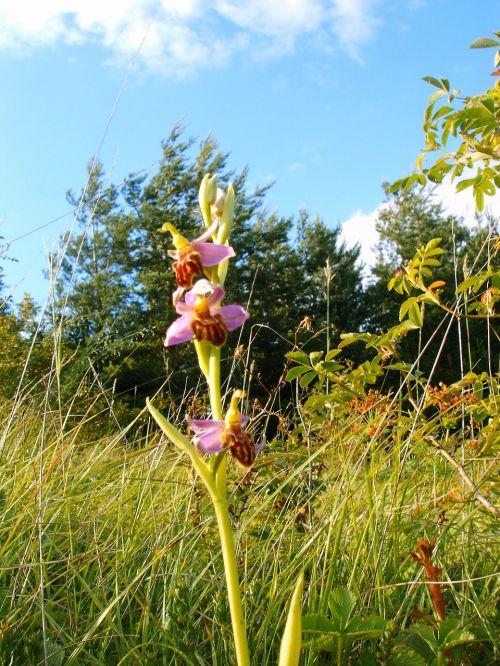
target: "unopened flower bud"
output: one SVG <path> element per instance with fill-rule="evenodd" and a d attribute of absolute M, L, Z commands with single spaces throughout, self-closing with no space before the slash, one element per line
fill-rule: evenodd
<path fill-rule="evenodd" d="M 226 243 L 229 237 L 230 232 L 233 220 L 235 195 L 232 183 L 230 183 L 224 196 L 223 207 L 222 213 L 220 219 L 218 238 L 218 242 L 222 244 Z"/>
<path fill-rule="evenodd" d="M 211 212 L 212 216 L 216 216 L 217 218 L 221 217 L 223 213 L 225 200 L 226 196 L 224 191 L 221 188 L 217 188 L 216 194 L 216 198 L 214 202 L 211 206 Z"/>
<path fill-rule="evenodd" d="M 199 204 L 206 226 L 210 227 L 212 222 L 211 217 L 211 205 L 215 202 L 217 194 L 217 175 L 211 176 L 207 173 L 202 180 L 199 191 Z"/>

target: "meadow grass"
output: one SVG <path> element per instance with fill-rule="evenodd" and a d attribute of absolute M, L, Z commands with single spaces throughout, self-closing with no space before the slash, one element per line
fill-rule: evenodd
<path fill-rule="evenodd" d="M 31 392 L 3 405 L 0 480 L 0 664 L 234 664 L 232 635 L 216 524 L 205 491 L 188 464 L 143 413 L 128 427 L 101 438 L 92 421 L 104 419 L 81 395 L 56 408 Z M 392 622 L 379 638 L 353 642 L 337 662 L 319 645 L 305 646 L 301 664 L 353 663 L 399 663 L 394 645 L 413 627 L 433 623 L 433 605 L 421 566 L 410 555 L 421 537 L 436 541 L 434 561 L 439 567 L 447 613 L 459 618 L 473 636 L 457 663 L 486 664 L 494 659 L 494 612 L 498 581 L 497 517 L 469 491 L 458 471 L 431 443 L 434 436 L 458 459 L 483 496 L 493 497 L 494 452 L 473 450 L 471 434 L 459 427 L 443 429 L 443 414 L 422 415 L 403 402 L 382 397 L 365 410 L 354 405 L 322 416 L 299 403 L 247 475 L 230 466 L 229 498 L 253 664 L 276 664 L 288 604 L 299 572 L 305 571 L 303 615 L 328 614 L 328 600 L 333 590 L 346 587 L 357 599 L 355 614 L 364 617 L 374 613 Z M 46 397 L 57 383 L 53 373 L 45 380 Z"/>

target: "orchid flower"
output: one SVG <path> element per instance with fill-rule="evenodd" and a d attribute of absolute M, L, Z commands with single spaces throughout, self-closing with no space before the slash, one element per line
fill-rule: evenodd
<path fill-rule="evenodd" d="M 217 304 L 224 298 L 225 290 L 219 285 L 215 285 L 205 279 L 200 279 L 190 291 L 186 293 L 184 302 L 180 300 L 182 289 L 178 289 L 174 295 L 174 305 L 177 312 L 181 316 L 171 324 L 166 333 L 165 346 L 175 345 L 195 338 L 199 341 L 206 340 L 216 347 L 223 345 L 226 340 L 228 332 L 238 328 L 250 316 L 242 306 L 236 305 L 221 306 Z"/>
<path fill-rule="evenodd" d="M 166 223 L 162 226 L 161 231 L 171 233 L 175 250 L 170 250 L 169 255 L 176 260 L 173 264 L 178 286 L 189 290 L 193 285 L 193 279 L 198 275 L 203 272 L 204 268 L 214 266 L 235 255 L 233 248 L 229 246 L 205 241 L 217 231 L 218 221 L 216 221 L 197 239 L 190 241 L 180 234 L 172 224 Z"/>
<path fill-rule="evenodd" d="M 246 468 L 250 467 L 253 463 L 257 454 L 263 445 L 256 446 L 251 435 L 244 430 L 250 419 L 246 416 L 241 415 L 237 405 L 239 399 L 245 397 L 245 393 L 239 389 L 233 392 L 229 408 L 224 420 L 205 419 L 201 420 L 190 420 L 190 428 L 195 434 L 193 441 L 199 450 L 205 453 L 212 454 L 230 450 L 233 457 L 240 466 Z"/>

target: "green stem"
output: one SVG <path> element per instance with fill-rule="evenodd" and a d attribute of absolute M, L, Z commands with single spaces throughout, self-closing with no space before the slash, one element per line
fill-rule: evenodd
<path fill-rule="evenodd" d="M 194 339 L 194 344 L 196 351 L 200 368 L 208 382 L 209 372 L 209 367 L 207 347 L 207 343 L 205 342 Z"/>
<path fill-rule="evenodd" d="M 247 641 L 245 619 L 243 613 L 232 529 L 227 502 L 226 469 L 226 453 L 222 452 L 211 458 L 210 465 L 215 485 L 215 492 L 209 486 L 209 490 L 215 511 L 221 544 L 228 595 L 231 618 L 233 629 L 236 657 L 238 666 L 249 666 L 250 662 Z M 220 348 L 211 347 L 208 366 L 208 381 L 212 418 L 218 420 L 223 419 L 220 386 Z"/>
<path fill-rule="evenodd" d="M 337 644 L 337 666 L 342 666 L 343 652 L 343 638 L 339 636 Z"/>
<path fill-rule="evenodd" d="M 219 420 L 223 419 L 220 388 L 220 348 L 212 346 L 210 351 L 208 380 L 212 417 L 214 419 Z"/>
<path fill-rule="evenodd" d="M 220 537 L 228 595 L 231 618 L 233 629 L 237 666 L 250 666 L 245 621 L 241 600 L 241 592 L 239 583 L 234 543 L 229 513 L 225 493 L 224 496 L 212 496 Z"/>

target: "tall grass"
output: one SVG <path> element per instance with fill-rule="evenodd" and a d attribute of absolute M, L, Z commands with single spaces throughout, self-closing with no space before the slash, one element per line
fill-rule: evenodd
<path fill-rule="evenodd" d="M 22 396 L 15 403 L 2 406 L 3 443 L 0 480 L 0 664 L 233 664 L 229 614 L 216 528 L 205 493 L 185 462 L 143 414 L 130 428 L 101 439 L 92 427 L 93 414 L 81 398 L 51 409 L 48 401 Z M 230 494 L 253 664 L 276 664 L 287 604 L 300 570 L 305 570 L 304 613 L 326 612 L 329 595 L 335 588 L 346 587 L 357 597 L 359 614 L 375 613 L 396 623 L 398 630 L 412 626 L 417 615 L 431 621 L 433 608 L 421 570 L 409 555 L 421 536 L 436 540 L 436 562 L 441 566 L 446 609 L 474 627 L 479 642 L 470 652 L 478 659 L 492 658 L 494 601 L 498 583 L 495 546 L 495 517 L 462 486 L 459 472 L 429 444 L 429 436 L 439 430 L 441 415 L 417 420 L 397 403 L 389 408 L 383 399 L 365 412 L 351 408 L 340 417 L 319 418 L 306 410 L 286 425 L 260 456 L 246 477 L 232 467 Z M 477 455 L 465 447 L 463 463 L 481 491 L 491 496 L 494 460 L 491 454 Z M 389 633 L 384 640 L 355 643 L 352 656 L 371 655 L 374 664 L 385 642 L 393 640 Z M 329 654 L 313 647 L 304 651 L 302 664 L 332 664 Z M 447 447 L 462 446 L 462 432 L 448 433 Z M 47 392 L 56 376 L 47 377 Z"/>
<path fill-rule="evenodd" d="M 281 413 L 277 436 L 262 450 L 250 472 L 243 476 L 235 467 L 229 467 L 229 494 L 253 665 L 276 664 L 287 607 L 300 571 L 305 573 L 303 613 L 328 615 L 332 592 L 345 587 L 357 598 L 356 615 L 375 614 L 391 622 L 377 639 L 357 640 L 335 663 L 422 664 L 415 655 L 407 662 L 397 646 L 415 628 L 436 626 L 429 588 L 422 569 L 411 555 L 420 539 L 435 540 L 434 563 L 442 569 L 440 577 L 447 612 L 470 631 L 458 664 L 494 663 L 495 599 L 498 593 L 497 515 L 494 506 L 497 434 L 493 431 L 480 446 L 467 412 L 471 394 L 467 386 L 458 392 L 460 399 L 440 409 L 424 410 L 424 396 L 432 391 L 430 383 L 419 386 L 418 402 L 407 396 L 405 381 L 398 391 L 370 394 L 342 405 L 323 399 L 321 410 L 299 393 Z M 0 664 L 11 665 L 234 664 L 231 625 L 216 524 L 205 492 L 185 460 L 162 435 L 144 411 L 124 429 L 113 411 L 113 401 L 94 371 L 68 400 L 61 388 L 63 361 L 60 354 L 61 324 L 56 321 L 52 370 L 36 386 L 21 384 L 15 398 L 1 405 L 0 498 Z M 301 663 L 308 666 L 333 663 L 324 643 L 306 643 Z M 498 381 L 492 377 L 479 381 L 481 394 L 498 401 Z M 113 426 L 104 437 L 98 430 L 105 417 Z M 321 394 L 330 391 L 328 382 L 312 391 Z M 168 415 L 183 428 L 180 412 Z"/>

